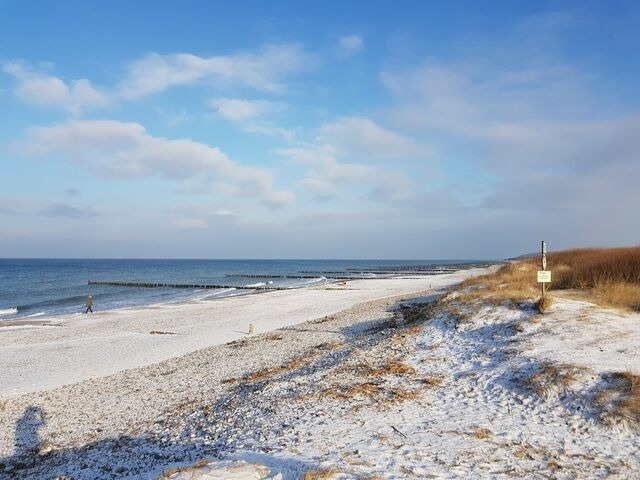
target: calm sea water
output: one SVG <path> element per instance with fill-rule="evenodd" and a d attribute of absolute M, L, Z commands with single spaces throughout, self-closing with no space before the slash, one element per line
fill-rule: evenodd
<path fill-rule="evenodd" d="M 105 310 L 135 306 L 181 302 L 199 299 L 212 299 L 235 295 L 256 293 L 254 290 L 242 290 L 230 288 L 218 289 L 139 288 L 104 285 L 89 285 L 88 281 L 107 281 L 213 285 L 233 287 L 243 286 L 292 288 L 331 281 L 331 277 L 374 277 L 406 271 L 437 275 L 447 269 L 458 268 L 459 261 L 396 260 L 392 261 L 370 260 L 211 260 L 51 259 L 0 259 L 0 321 L 20 318 L 77 313 L 83 312 L 86 295 L 93 294 L 96 310 Z M 297 276 L 307 278 L 289 278 Z"/>

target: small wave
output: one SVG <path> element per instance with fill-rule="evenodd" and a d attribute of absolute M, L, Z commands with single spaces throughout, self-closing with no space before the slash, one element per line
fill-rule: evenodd
<path fill-rule="evenodd" d="M 321 283 L 326 281 L 327 279 L 326 277 L 322 276 L 318 277 L 299 282 L 293 285 L 288 286 L 287 288 L 293 289 L 302 287 Z"/>
<path fill-rule="evenodd" d="M 83 306 L 86 298 L 86 295 L 72 295 L 74 296 L 63 297 L 37 302 L 27 304 L 23 305 L 18 305 L 18 311 L 23 311 L 29 309 L 35 309 L 44 308 L 48 309 L 53 308 L 66 307 L 78 305 Z"/>
<path fill-rule="evenodd" d="M 246 287 L 250 288 L 254 288 L 265 287 L 266 285 L 266 283 L 264 282 L 257 282 L 257 283 L 246 285 Z"/>
<path fill-rule="evenodd" d="M 0 316 L 5 316 L 14 315 L 18 313 L 18 309 L 17 307 L 13 307 L 13 308 L 4 309 L 0 309 Z"/>
<path fill-rule="evenodd" d="M 218 290 L 217 292 L 211 293 L 204 297 L 197 299 L 200 300 L 211 300 L 219 298 L 229 297 L 233 297 L 237 295 L 246 295 L 246 293 L 238 290 L 234 288 L 226 288 L 223 290 Z"/>
<path fill-rule="evenodd" d="M 45 315 L 45 312 L 40 312 L 32 314 L 26 316 L 25 318 L 36 317 L 37 317 Z"/>

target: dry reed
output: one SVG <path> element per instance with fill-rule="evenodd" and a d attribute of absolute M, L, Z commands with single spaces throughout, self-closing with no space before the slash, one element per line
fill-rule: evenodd
<path fill-rule="evenodd" d="M 551 253 L 547 255 L 547 268 L 552 271 L 552 283 L 547 285 L 549 290 L 580 290 L 589 294 L 590 300 L 603 305 L 625 308 L 640 311 L 640 246 L 626 248 L 602 248 L 580 249 Z M 462 286 L 466 298 L 490 298 L 499 302 L 507 300 L 518 302 L 535 299 L 538 295 L 540 287 L 536 280 L 536 271 L 540 269 L 539 258 L 531 258 L 525 260 L 509 263 L 492 274 L 467 280 Z"/>

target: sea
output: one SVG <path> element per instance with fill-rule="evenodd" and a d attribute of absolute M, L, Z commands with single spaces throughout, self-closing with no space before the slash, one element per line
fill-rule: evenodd
<path fill-rule="evenodd" d="M 250 295 L 270 289 L 292 289 L 338 281 L 342 279 L 381 278 L 396 275 L 436 275 L 461 269 L 487 265 L 489 262 L 450 260 L 209 260 L 129 259 L 0 259 L 0 321 L 84 313 L 86 296 L 93 295 L 95 311 L 100 311 L 124 308 L 219 299 L 237 295 Z"/>

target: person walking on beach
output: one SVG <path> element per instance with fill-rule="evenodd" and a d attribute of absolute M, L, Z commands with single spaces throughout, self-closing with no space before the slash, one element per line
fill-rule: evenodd
<path fill-rule="evenodd" d="M 87 306 L 85 313 L 91 312 L 92 314 L 93 312 L 92 308 L 93 306 L 93 299 L 91 295 L 89 295 L 86 300 L 86 308 Z"/>

